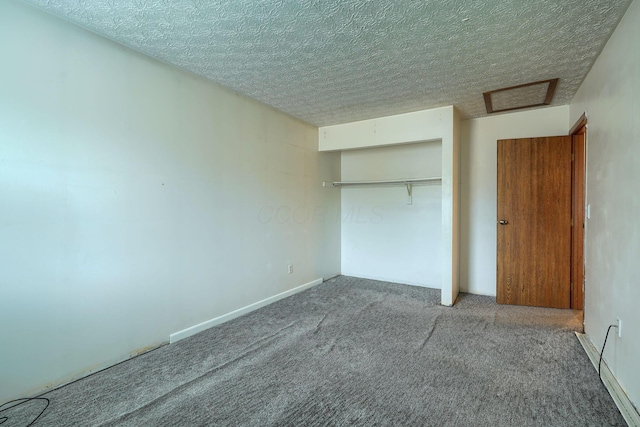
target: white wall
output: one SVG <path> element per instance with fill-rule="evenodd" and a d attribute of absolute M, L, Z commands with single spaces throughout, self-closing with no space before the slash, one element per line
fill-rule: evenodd
<path fill-rule="evenodd" d="M 457 172 L 459 168 L 459 116 L 453 106 L 438 108 L 338 125 L 319 128 L 319 151 L 330 151 L 403 144 L 414 142 L 441 141 L 442 153 L 442 190 L 441 194 L 442 260 L 441 302 L 444 305 L 451 306 L 458 295 L 458 233 L 459 223 L 458 219 L 459 179 Z"/>
<path fill-rule="evenodd" d="M 597 347 L 601 348 L 608 325 L 615 323 L 617 316 L 623 320 L 623 338 L 609 337 L 605 354 L 606 361 L 636 407 L 640 407 L 640 302 L 640 271 L 637 264 L 640 259 L 640 18 L 640 3 L 636 0 L 631 5 L 571 103 L 570 107 L 571 123 L 575 122 L 584 111 L 588 112 L 587 149 L 587 202 L 591 207 L 591 216 L 587 221 L 585 307 L 585 331 Z"/>
<path fill-rule="evenodd" d="M 415 185 L 412 190 L 413 200 L 410 206 L 406 186 L 393 186 L 345 187 L 341 189 L 342 233 L 342 274 L 408 284 L 440 288 L 442 279 L 441 184 Z M 441 142 L 435 141 L 422 143 L 343 151 L 342 156 L 342 181 L 387 180 L 441 176 Z"/>
<path fill-rule="evenodd" d="M 461 168 L 461 118 L 458 110 L 453 107 L 451 145 L 443 144 L 443 179 L 450 178 L 450 182 L 443 184 L 443 219 L 442 226 L 445 239 L 445 250 L 450 253 L 450 263 L 447 279 L 451 284 L 451 305 L 455 301 L 460 291 L 460 250 L 461 198 L 461 182 L 460 178 Z"/>
<path fill-rule="evenodd" d="M 0 403 L 14 397 L 27 395 L 123 359 L 143 348 L 167 341 L 170 334 L 311 281 L 340 273 L 340 193 L 324 191 L 320 183 L 340 175 L 340 153 L 318 153 L 317 129 L 204 80 L 141 55 L 18 2 L 0 1 L 0 197 L 0 287 L 2 294 L 0 301 Z M 294 274 L 287 275 L 287 264 L 294 264 Z"/>
<path fill-rule="evenodd" d="M 461 292 L 496 296 L 496 252 L 497 190 L 497 140 L 502 139 L 562 135 L 566 135 L 570 129 L 568 105 L 512 113 L 461 121 L 461 193 L 460 280 Z"/>

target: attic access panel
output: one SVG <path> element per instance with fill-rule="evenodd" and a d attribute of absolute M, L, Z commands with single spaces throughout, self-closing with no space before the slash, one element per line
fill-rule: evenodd
<path fill-rule="evenodd" d="M 552 79 L 534 82 L 495 90 L 483 93 L 487 112 L 488 114 L 540 106 L 549 105 L 553 98 L 559 78 Z"/>

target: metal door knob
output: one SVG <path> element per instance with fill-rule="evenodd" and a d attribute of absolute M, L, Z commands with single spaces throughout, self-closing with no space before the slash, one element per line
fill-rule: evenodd
<path fill-rule="evenodd" d="M 501 225 L 505 225 L 508 224 L 508 220 L 499 220 L 499 224 Z"/>

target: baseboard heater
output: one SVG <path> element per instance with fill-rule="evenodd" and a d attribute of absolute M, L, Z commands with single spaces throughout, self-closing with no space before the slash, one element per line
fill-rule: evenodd
<path fill-rule="evenodd" d="M 627 395 L 624 391 L 604 360 L 602 361 L 601 371 L 602 381 L 612 397 L 614 401 L 628 425 L 632 427 L 640 427 L 640 415 Z M 598 351 L 586 334 L 576 332 L 576 336 L 583 347 L 597 372 L 600 355 Z"/>

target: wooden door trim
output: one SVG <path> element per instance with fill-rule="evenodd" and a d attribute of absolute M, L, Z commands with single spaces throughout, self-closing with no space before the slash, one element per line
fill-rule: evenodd
<path fill-rule="evenodd" d="M 584 306 L 584 272 L 585 268 L 584 264 L 585 226 L 585 206 L 586 142 L 587 118 L 584 112 L 582 115 L 570 130 L 569 134 L 572 138 L 572 219 L 571 240 L 572 244 L 571 251 L 571 308 L 577 310 L 583 310 Z"/>
<path fill-rule="evenodd" d="M 584 128 L 587 124 L 587 117 L 585 112 L 581 116 L 572 127 L 569 132 L 569 135 L 574 136 L 572 135 L 579 134 L 583 127 Z"/>

